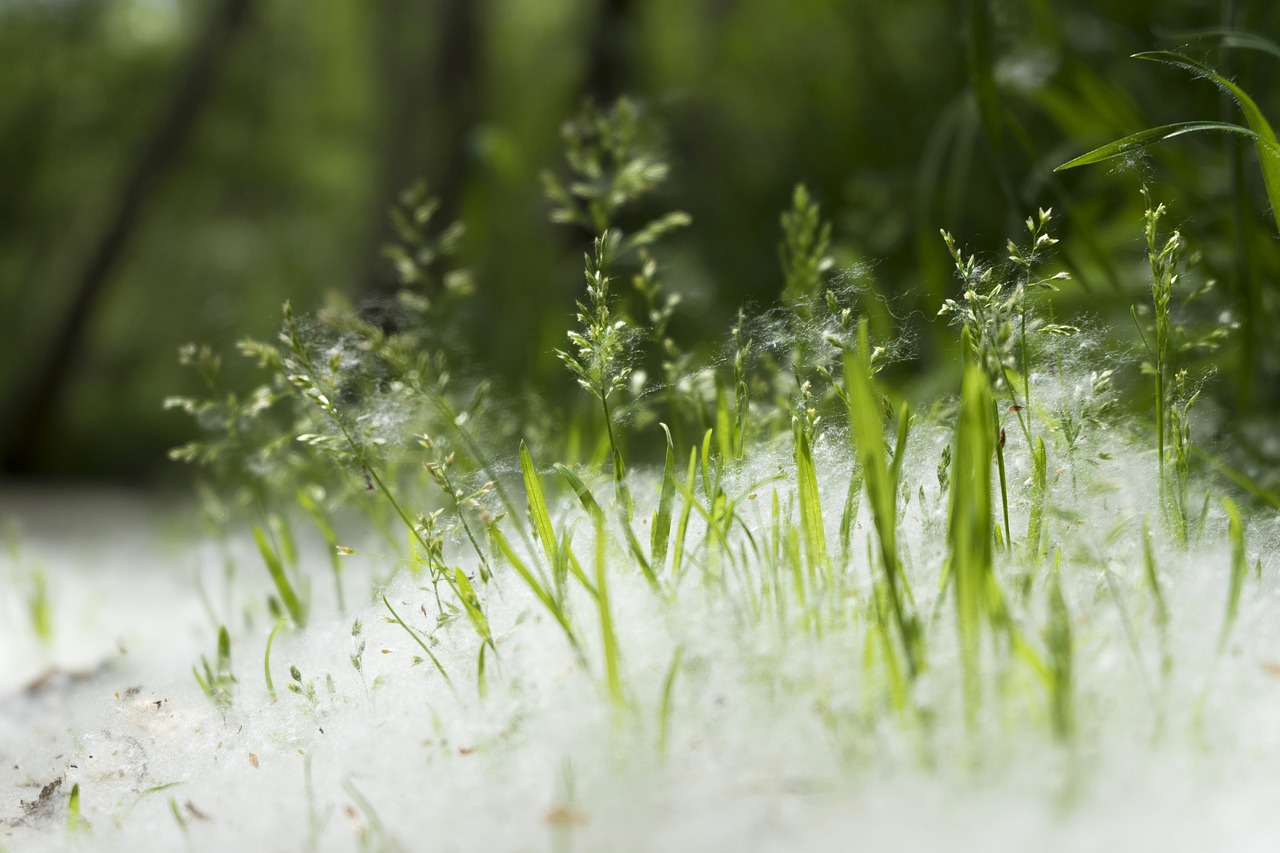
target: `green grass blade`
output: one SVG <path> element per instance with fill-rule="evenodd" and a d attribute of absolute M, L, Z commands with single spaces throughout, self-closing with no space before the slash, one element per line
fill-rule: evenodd
<path fill-rule="evenodd" d="M 1233 82 L 1223 77 L 1210 67 L 1185 55 L 1167 51 L 1150 51 L 1134 54 L 1133 58 L 1164 63 L 1190 71 L 1195 75 L 1209 80 L 1231 95 L 1243 113 L 1249 127 L 1262 139 L 1274 145 L 1278 140 L 1271 126 L 1251 96 Z"/>
<path fill-rule="evenodd" d="M 990 383 L 980 366 L 967 359 L 962 385 L 960 416 L 956 428 L 948 511 L 948 558 L 949 576 L 954 584 L 963 677 L 966 724 L 971 728 L 976 725 L 982 686 L 980 659 L 980 640 L 983 623 L 992 619 L 993 533 L 995 523 L 990 471 L 996 443 L 991 413 L 994 404 Z M 969 352 L 967 328 L 963 350 Z"/>
<path fill-rule="evenodd" d="M 1232 133 L 1248 137 L 1256 142 L 1262 140 L 1259 135 L 1248 128 L 1231 123 L 1210 121 L 1189 121 L 1165 125 L 1134 133 L 1095 149 L 1056 167 L 1054 171 L 1062 171 L 1132 154 L 1137 149 L 1180 136 L 1193 133 L 1208 132 Z"/>
<path fill-rule="evenodd" d="M 269 634 L 264 653 L 264 675 L 269 697 L 273 703 L 277 701 L 277 697 L 271 673 L 270 660 L 271 652 L 274 641 L 279 631 L 287 622 L 287 617 L 281 617 L 276 623 Z"/>
<path fill-rule="evenodd" d="M 520 463 L 531 516 L 537 537 L 541 543 L 547 560 L 548 567 L 553 571 L 558 561 L 558 553 L 557 542 L 541 483 L 526 445 L 522 440 L 520 446 Z"/>
<path fill-rule="evenodd" d="M 697 447 L 692 447 L 687 470 L 685 488 L 683 489 L 684 499 L 673 545 L 672 566 L 672 577 L 678 576 L 682 566 L 687 530 L 694 501 L 692 497 L 696 483 L 698 454 Z"/>
<path fill-rule="evenodd" d="M 684 653 L 684 646 L 678 646 L 666 674 L 663 685 L 659 709 L 658 751 L 660 755 L 665 755 L 668 745 L 672 710 L 672 699 L 674 685 Z"/>
<path fill-rule="evenodd" d="M 617 706 L 622 706 L 625 701 L 621 683 L 619 651 L 614 624 L 608 585 L 606 551 L 605 547 L 606 537 L 603 515 L 595 515 L 595 576 L 602 643 L 606 674 L 606 685 L 611 698 Z"/>
<path fill-rule="evenodd" d="M 675 457 L 672 437 L 670 431 L 665 424 L 661 424 L 666 436 L 666 453 L 658 506 L 653 519 L 651 535 L 651 544 L 652 566 L 655 572 L 660 572 L 666 560 L 672 523 L 672 511 L 675 492 Z"/>
<path fill-rule="evenodd" d="M 1172 657 L 1168 635 L 1170 616 L 1159 579 L 1150 530 L 1144 522 L 1142 535 L 1143 539 L 1144 573 L 1145 579 L 1155 607 L 1155 617 L 1161 657 L 1161 684 L 1167 687 L 1168 679 L 1172 673 Z"/>
<path fill-rule="evenodd" d="M 508 562 L 561 627 L 573 648 L 579 651 L 579 645 L 564 610 L 543 584 L 538 580 L 516 553 L 497 525 L 492 525 L 491 536 L 493 541 Z"/>
<path fill-rule="evenodd" d="M 1033 575 L 1043 559 L 1045 551 L 1044 538 L 1044 516 L 1048 489 L 1047 484 L 1047 452 L 1042 437 L 1037 435 L 1033 457 L 1027 537 L 1027 557 Z"/>
<path fill-rule="evenodd" d="M 703 487 L 708 507 L 714 506 L 715 500 L 714 486 L 710 468 L 711 448 L 713 433 L 713 429 L 708 429 L 704 436 L 702 446 L 701 459 Z"/>
<path fill-rule="evenodd" d="M 1225 650 L 1231 631 L 1237 618 L 1244 581 L 1247 575 L 1248 567 L 1246 554 L 1244 529 L 1237 505 L 1229 498 L 1223 498 L 1222 505 L 1228 517 L 1228 535 L 1231 553 L 1231 567 L 1229 589 L 1225 620 L 1221 632 L 1218 645 L 1219 655 Z"/>
<path fill-rule="evenodd" d="M 892 614 L 906 653 L 909 676 L 913 679 L 923 666 L 923 652 L 918 622 L 914 614 L 908 612 L 904 597 L 905 582 L 897 548 L 896 484 L 892 478 L 892 471 L 886 459 L 884 447 L 884 433 L 880 415 L 881 407 L 871 374 L 865 319 L 859 326 L 859 345 L 857 355 L 846 352 L 844 365 L 850 427 L 854 437 L 872 516 L 880 546 L 880 560 L 889 592 Z"/>
<path fill-rule="evenodd" d="M 1073 699 L 1074 689 L 1073 643 L 1070 614 L 1062 591 L 1058 572 L 1054 570 L 1049 587 L 1049 618 L 1044 634 L 1044 640 L 1049 652 L 1051 683 L 1050 693 L 1051 715 L 1055 737 L 1064 742 L 1071 740 L 1075 730 L 1074 705 Z"/>
<path fill-rule="evenodd" d="M 403 620 L 390 604 L 385 594 L 382 599 L 392 617 L 392 621 L 397 623 L 423 651 L 449 686 L 453 688 L 451 680 L 439 660 L 418 634 L 409 626 Z"/>
<path fill-rule="evenodd" d="M 603 511 L 590 490 L 577 474 L 566 466 L 560 463 L 555 463 L 554 468 L 559 475 L 570 485 L 582 506 L 593 519 L 599 518 L 603 520 Z"/>
<path fill-rule="evenodd" d="M 1207 27 L 1197 29 L 1176 31 L 1163 34 L 1166 38 L 1185 43 L 1196 38 L 1218 38 L 1225 47 L 1253 50 L 1268 54 L 1280 60 L 1280 44 L 1257 34 L 1245 30 L 1229 27 Z"/>
<path fill-rule="evenodd" d="M 859 511 L 863 484 L 860 468 L 855 464 L 854 469 L 851 473 L 850 480 L 842 513 L 839 531 L 842 557 L 842 562 L 847 565 L 850 558 L 849 551 L 853 525 Z"/>
<path fill-rule="evenodd" d="M 824 525 L 815 469 L 809 444 L 802 427 L 798 426 L 794 429 L 795 443 L 795 461 L 797 472 L 797 490 L 800 512 L 800 518 L 806 558 L 812 574 L 825 580 L 830 580 L 830 565 L 826 549 Z"/>
<path fill-rule="evenodd" d="M 292 585 L 277 554 L 268 541 L 264 532 L 260 526 L 254 525 L 253 532 L 257 546 L 266 564 L 271 578 L 280 597 L 282 603 L 291 620 L 301 628 L 306 626 L 307 618 L 306 607 Z"/>
<path fill-rule="evenodd" d="M 72 787 L 68 801 L 66 821 L 67 831 L 72 834 L 76 834 L 88 828 L 88 823 L 82 818 L 81 809 L 80 786 L 77 781 Z"/>
<path fill-rule="evenodd" d="M 1231 96 L 1240 108 L 1250 129 L 1256 134 L 1255 145 L 1267 193 L 1272 206 L 1276 225 L 1280 230 L 1280 145 L 1273 129 L 1251 96 L 1233 82 L 1223 77 L 1208 66 L 1182 54 L 1164 51 L 1155 51 L 1135 54 L 1135 58 L 1160 62 L 1182 68 L 1211 81 Z"/>
<path fill-rule="evenodd" d="M 477 634 L 485 644 L 493 647 L 494 643 L 487 619 L 480 601 L 468 577 L 461 568 L 454 568 L 455 585 L 459 593 L 459 597 L 470 620 Z"/>

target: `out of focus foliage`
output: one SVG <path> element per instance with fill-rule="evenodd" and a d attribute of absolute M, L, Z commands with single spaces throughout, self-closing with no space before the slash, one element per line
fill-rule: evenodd
<path fill-rule="evenodd" d="M 834 223 L 831 252 L 836 269 L 863 263 L 865 306 L 883 332 L 910 332 L 915 358 L 895 370 L 925 382 L 949 357 L 937 311 L 958 289 L 940 227 L 969 250 L 998 249 L 1037 208 L 1053 206 L 1060 220 L 1064 263 L 1075 279 L 1060 301 L 1063 311 L 1122 318 L 1141 289 L 1141 181 L 1153 183 L 1221 289 L 1213 310 L 1246 319 L 1239 338 L 1213 356 L 1236 377 L 1215 392 L 1225 410 L 1275 412 L 1280 355 L 1267 323 L 1280 319 L 1280 255 L 1252 149 L 1245 141 L 1204 137 L 1167 143 L 1119 175 L 1098 167 L 1054 176 L 1053 167 L 1094 146 L 1147 127 L 1192 119 L 1239 119 L 1214 85 L 1127 57 L 1142 49 L 1180 49 L 1209 62 L 1253 94 L 1265 114 L 1280 121 L 1277 57 L 1210 30 L 1280 35 L 1280 5 L 1262 0 L 1006 0 L 863 2 L 840 0 L 280 0 L 256 3 L 215 67 L 212 92 L 172 163 L 151 189 L 78 343 L 65 386 L 36 440 L 9 453 L 10 467 L 34 472 L 138 476 L 164 465 L 164 449 L 188 437 L 189 423 L 158 406 L 163 396 L 192 389 L 173 354 L 193 339 L 228 354 L 241 336 L 271 337 L 286 298 L 301 315 L 319 309 L 333 292 L 358 305 L 393 293 L 395 269 L 380 250 L 394 235 L 387 218 L 400 190 L 420 177 L 442 198 L 442 220 L 465 220 L 458 264 L 474 272 L 474 297 L 452 331 L 471 357 L 453 370 L 495 376 L 508 388 L 573 394 L 555 357 L 582 293 L 581 259 L 591 234 L 549 225 L 540 173 L 562 169 L 561 125 L 585 99 L 631 94 L 656 121 L 672 171 L 653 210 L 687 210 L 694 223 L 664 241 L 665 288 L 682 296 L 668 333 L 686 349 L 718 347 L 741 304 L 769 308 L 781 295 L 779 215 L 803 181 Z M 0 0 L 0 429 L 21 418 L 21 385 L 45 360 L 85 267 L 170 100 L 183 62 L 220 4 L 212 0 Z M 226 358 L 223 381 L 249 388 L 249 361 Z M 649 220 L 653 211 L 637 208 L 623 229 Z"/>

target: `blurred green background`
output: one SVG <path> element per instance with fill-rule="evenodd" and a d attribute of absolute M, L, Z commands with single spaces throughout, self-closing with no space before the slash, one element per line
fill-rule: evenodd
<path fill-rule="evenodd" d="M 1054 176 L 1051 167 L 1124 134 L 1177 120 L 1239 118 L 1214 86 L 1172 69 L 1127 58 L 1138 50 L 1182 48 L 1236 77 L 1274 122 L 1280 118 L 1277 56 L 1231 48 L 1205 29 L 1227 27 L 1272 37 L 1280 32 L 1280 5 L 1271 0 L 895 0 L 32 0 L 0 0 L 0 456 L 5 474 L 141 480 L 166 470 L 165 449 L 192 437 L 191 421 L 159 406 L 164 396 L 195 390 L 174 355 L 189 340 L 224 350 L 230 382 L 248 384 L 252 365 L 233 354 L 238 337 L 273 335 L 286 297 L 304 313 L 336 291 L 357 302 L 392 285 L 380 247 L 389 236 L 386 213 L 401 189 L 421 177 L 441 196 L 446 215 L 466 220 L 465 262 L 475 271 L 479 289 L 457 331 L 472 355 L 467 370 L 498 376 L 508 388 L 575 391 L 550 349 L 561 344 L 580 289 L 583 236 L 549 225 L 537 174 L 560 163 L 559 128 L 584 99 L 636 95 L 663 129 L 674 171 L 661 204 L 690 211 L 695 223 L 666 245 L 667 283 L 685 299 L 675 334 L 685 341 L 719 342 L 740 305 L 773 305 L 782 284 L 777 269 L 778 217 L 797 181 L 806 182 L 833 221 L 842 263 L 866 261 L 897 322 L 917 334 L 916 359 L 900 371 L 925 375 L 939 360 L 937 307 L 956 285 L 937 229 L 945 226 L 969 249 L 998 255 L 1038 206 L 1060 211 L 1065 263 L 1080 282 L 1063 295 L 1062 310 L 1122 318 L 1141 289 L 1139 183 L 1149 179 L 1222 285 L 1213 309 L 1247 321 L 1235 343 L 1218 357 L 1225 378 L 1215 392 L 1224 412 L 1273 414 L 1277 406 L 1276 231 L 1250 146 L 1220 137 L 1189 138 L 1153 148 L 1150 159 L 1118 174 L 1099 166 Z"/>

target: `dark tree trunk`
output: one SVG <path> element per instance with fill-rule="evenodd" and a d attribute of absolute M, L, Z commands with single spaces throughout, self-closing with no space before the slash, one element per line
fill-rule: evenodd
<path fill-rule="evenodd" d="M 209 98 L 210 91 L 234 39 L 244 28 L 252 0 L 226 0 L 218 5 L 184 62 L 170 100 L 119 190 L 113 208 L 77 280 L 70 303 L 39 366 L 32 372 L 28 384 L 19 388 L 8 409 L 11 427 L 0 450 L 0 470 L 15 473 L 32 471 L 40 444 L 48 433 L 75 366 L 88 327 L 108 289 L 113 275 L 140 221 L 147 201 L 179 155 Z"/>
<path fill-rule="evenodd" d="M 404 0 L 389 0 L 384 3 L 378 29 L 378 51 L 383 92 L 387 92 L 385 135 L 382 145 L 380 186 L 366 256 L 365 290 L 373 294 L 389 294 L 397 286 L 391 269 L 382 256 L 381 247 L 393 237 L 386 216 L 402 190 L 418 179 L 427 179 L 431 193 L 440 200 L 439 223 L 449 223 L 460 216 L 469 173 L 468 140 L 480 117 L 480 48 L 484 10 L 482 0 L 440 0 L 421 9 L 416 17 L 408 13 Z M 434 47 L 427 38 L 429 18 L 437 21 Z"/>
<path fill-rule="evenodd" d="M 634 0 L 601 0 L 595 31 L 588 46 L 589 58 L 585 88 L 586 94 L 600 106 L 607 106 L 635 85 L 635 70 Z"/>

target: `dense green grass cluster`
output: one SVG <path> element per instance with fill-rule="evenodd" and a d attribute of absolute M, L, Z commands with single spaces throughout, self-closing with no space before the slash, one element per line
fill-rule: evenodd
<path fill-rule="evenodd" d="M 566 127 L 569 176 L 546 175 L 552 218 L 589 234 L 585 294 L 558 356 L 585 394 L 583 407 L 540 417 L 534 393 L 499 398 L 485 380 L 456 379 L 447 318 L 472 287 L 470 275 L 449 265 L 463 226 L 436 227 L 432 199 L 415 189 L 395 216 L 401 243 L 389 250 L 404 283 L 395 299 L 372 306 L 332 305 L 312 319 L 286 308 L 276 342 L 245 341 L 240 348 L 266 371 L 266 382 L 246 395 L 218 390 L 218 358 L 196 347 L 183 352 L 214 394 L 168 401 L 196 416 L 210 437 L 174 451 L 175 458 L 206 463 L 223 487 L 206 489 L 209 514 L 226 532 L 247 524 L 271 581 L 265 679 L 273 698 L 271 642 L 284 627 L 301 632 L 315 615 L 309 566 L 298 558 L 294 527 L 307 523 L 330 552 L 336 608 L 343 611 L 353 584 L 414 642 L 422 662 L 454 691 L 474 689 L 482 699 L 501 672 L 502 642 L 490 618 L 492 597 L 512 583 L 529 591 L 535 612 L 553 622 L 579 668 L 593 675 L 622 726 L 656 713 L 659 751 L 667 744 L 675 690 L 697 637 L 675 641 L 656 705 L 636 692 L 621 639 L 616 589 L 639 582 L 673 620 L 688 600 L 711 601 L 748 634 L 773 637 L 780 654 L 799 638 L 862 654 L 845 661 L 861 694 L 855 709 L 836 710 L 814 694 L 838 742 L 851 725 L 897 727 L 933 763 L 935 730 L 970 731 L 976 760 L 980 733 L 994 725 L 1040 728 L 1050 741 L 1070 745 L 1078 730 L 1080 682 L 1073 595 L 1113 597 L 1140 668 L 1148 642 L 1159 645 L 1158 684 L 1170 675 L 1169 614 L 1154 539 L 1164 537 L 1176 551 L 1192 548 L 1221 507 L 1228 522 L 1232 570 L 1218 649 L 1226 648 L 1248 571 L 1245 525 L 1235 503 L 1195 484 L 1192 409 L 1201 380 L 1188 354 L 1219 343 L 1231 330 L 1187 328 L 1179 305 L 1200 294 L 1180 233 L 1162 231 L 1166 209 L 1149 194 L 1146 219 L 1134 227 L 1149 256 L 1149 297 L 1133 304 L 1142 355 L 1081 363 L 1096 338 L 1054 317 L 1053 294 L 1071 278 L 1054 265 L 1053 214 L 1041 209 L 996 263 L 968 254 L 944 231 L 959 285 L 940 312 L 956 327 L 958 359 L 941 400 L 914 407 L 881 377 L 904 341 L 873 337 L 859 270 L 838 270 L 829 255 L 831 227 L 802 185 L 781 217 L 779 306 L 759 318 L 742 313 L 717 356 L 703 358 L 673 341 L 668 326 L 680 303 L 663 282 L 662 239 L 691 220 L 679 211 L 644 217 L 669 171 L 635 104 L 623 100 L 608 112 L 592 109 Z M 1157 487 L 1147 504 L 1127 508 L 1107 537 L 1107 552 L 1142 561 L 1136 585 L 1117 578 L 1115 560 L 1080 543 L 1083 525 L 1098 525 L 1111 435 L 1151 432 L 1155 453 L 1146 475 Z M 195 677 L 212 700 L 225 707 L 236 695 L 228 630 L 220 625 L 216 662 L 202 661 Z M 462 674 L 433 653 L 440 631 L 474 634 L 475 664 Z M 1116 404 L 1121 380 L 1146 389 L 1155 428 Z M 414 612 L 398 611 L 384 594 L 393 577 L 406 574 L 423 593 Z M 376 552 L 387 572 L 371 578 L 344 579 L 344 558 Z M 1168 712 L 1168 692 L 1152 685 L 1153 721 Z M 314 687 L 293 667 L 289 690 L 314 697 Z M 632 455 L 662 460 L 655 471 L 636 473 Z M 1120 360 L 1144 360 L 1140 376 L 1121 375 Z M 352 666 L 363 675 L 359 620 Z"/>

